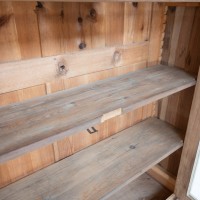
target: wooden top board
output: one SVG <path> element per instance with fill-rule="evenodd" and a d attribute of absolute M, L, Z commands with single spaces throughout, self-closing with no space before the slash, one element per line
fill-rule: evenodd
<path fill-rule="evenodd" d="M 141 70 L 116 77 L 100 81 L 90 84 L 71 89 L 24 102 L 1 107 L 0 112 L 0 162 L 2 162 L 15 157 L 63 138 L 67 136 L 89 128 L 100 123 L 102 118 L 107 113 L 120 109 L 120 113 L 125 113 L 187 88 L 193 86 L 196 82 L 194 78 L 185 72 L 176 68 L 159 65 L 157 66 Z"/>
<path fill-rule="evenodd" d="M 30 200 L 40 199 L 63 200 L 69 199 L 74 200 L 90 199 L 92 200 L 101 198 L 106 199 L 114 194 L 130 183 L 153 166 L 172 153 L 184 145 L 179 131 L 167 123 L 155 118 L 150 118 L 106 139 L 75 154 L 61 161 L 16 182 L 4 188 L 0 189 L 0 200 L 23 200 L 27 198 Z"/>
<path fill-rule="evenodd" d="M 130 0 L 43 0 L 43 2 L 47 2 L 45 1 L 49 2 L 53 1 L 54 2 L 130 2 Z M 200 2 L 200 0 L 168 0 L 167 2 L 178 2 L 185 3 Z M 166 1 L 167 0 L 155 0 L 157 1 L 151 0 L 137 0 L 137 2 L 162 2 L 166 3 Z M 29 2 L 33 0 L 22 0 L 20 1 L 25 1 Z M 14 1 L 19 1 L 17 0 L 11 0 Z M 7 1 L 5 0 L 0 0 L 3 1 Z"/>

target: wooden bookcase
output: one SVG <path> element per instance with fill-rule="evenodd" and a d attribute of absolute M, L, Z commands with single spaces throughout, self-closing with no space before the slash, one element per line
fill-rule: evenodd
<path fill-rule="evenodd" d="M 87 2 L 83 1 L 75 2 L 44 1 L 40 2 L 26 1 L 0 1 L 0 138 L 0 199 L 70 199 L 74 200 L 83 199 L 136 199 L 166 199 L 173 193 L 170 198 L 183 200 L 187 199 L 187 189 L 200 136 L 199 131 L 199 79 L 197 75 L 200 64 L 200 42 L 199 37 L 200 23 L 200 6 L 198 2 L 179 3 L 111 1 L 107 2 L 95 1 Z"/>

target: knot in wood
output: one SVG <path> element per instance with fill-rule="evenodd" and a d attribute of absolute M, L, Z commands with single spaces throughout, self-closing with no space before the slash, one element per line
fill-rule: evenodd
<path fill-rule="evenodd" d="M 90 15 L 92 18 L 96 18 L 97 16 L 96 10 L 93 8 L 90 10 Z"/>
<path fill-rule="evenodd" d="M 78 17 L 78 23 L 81 24 L 82 24 L 83 20 L 82 17 Z"/>
<path fill-rule="evenodd" d="M 68 71 L 67 67 L 62 63 L 59 63 L 58 66 L 58 74 L 61 75 L 66 75 Z"/>
<path fill-rule="evenodd" d="M 86 46 L 85 42 L 81 42 L 79 45 L 79 49 L 83 49 L 87 47 Z"/>
<path fill-rule="evenodd" d="M 115 51 L 113 57 L 113 62 L 115 66 L 121 59 L 121 53 L 119 51 Z"/>

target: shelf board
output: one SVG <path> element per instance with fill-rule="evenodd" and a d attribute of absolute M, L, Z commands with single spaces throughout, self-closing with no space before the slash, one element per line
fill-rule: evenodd
<path fill-rule="evenodd" d="M 120 76 L 103 80 L 90 84 L 71 89 L 20 103 L 3 106 L 0 110 L 0 162 L 4 162 L 10 159 L 12 159 L 25 153 L 54 142 L 65 137 L 96 125 L 102 122 L 100 119 L 108 113 L 120 108 L 121 114 L 125 113 L 185 89 L 194 85 L 196 82 L 194 78 L 182 70 L 176 68 L 159 65 L 156 66 L 130 73 Z"/>
<path fill-rule="evenodd" d="M 126 186 L 111 196 L 105 199 L 110 200 L 138 200 L 142 199 L 147 200 L 153 200 L 151 199 L 162 200 L 166 199 L 172 194 L 160 184 L 148 175 L 145 173 L 135 180 L 130 183 Z"/>
<path fill-rule="evenodd" d="M 182 147 L 183 143 L 181 133 L 172 126 L 167 123 L 155 118 L 150 118 L 129 128 L 79 152 L 61 161 L 16 182 L 0 190 L 0 199 L 7 199 L 18 200 L 25 199 L 28 195 L 30 199 L 57 199 L 61 200 L 68 199 L 98 199 L 103 197 L 112 191 L 117 191 L 127 185 L 165 158 L 178 149 Z"/>

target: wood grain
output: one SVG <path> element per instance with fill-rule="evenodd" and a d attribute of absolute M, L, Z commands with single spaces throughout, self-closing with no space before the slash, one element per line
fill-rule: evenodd
<path fill-rule="evenodd" d="M 167 198 L 170 194 L 170 192 L 163 187 L 156 181 L 146 174 L 144 174 L 132 182 L 130 183 L 118 192 L 111 196 L 108 200 L 137 200 L 141 199 L 150 200 L 154 199 L 158 200 L 162 200 Z"/>
<path fill-rule="evenodd" d="M 35 2 L 12 2 L 14 18 L 15 18 L 16 29 L 20 48 L 21 55 L 21 59 L 26 59 L 30 58 L 41 57 L 40 38 L 39 31 L 38 27 L 37 16 L 35 12 Z M 28 27 L 25 32 L 25 27 Z"/>
<path fill-rule="evenodd" d="M 27 60 L 0 64 L 0 93 L 4 93 L 25 88 L 42 84 L 56 80 L 73 77 L 113 68 L 132 64 L 141 62 L 146 60 L 148 56 L 148 42 L 138 44 L 123 46 L 109 47 L 101 49 L 91 50 L 74 53 L 69 53 L 57 56 Z M 119 52 L 119 58 L 116 60 L 114 56 L 115 52 Z M 64 71 L 62 72 L 59 67 L 64 65 Z"/>
<path fill-rule="evenodd" d="M 35 11 L 37 15 L 38 21 L 39 32 L 41 40 L 41 48 L 42 56 L 49 56 L 64 53 L 64 46 L 65 46 L 63 33 L 62 26 L 63 25 L 62 21 L 62 17 L 61 13 L 62 9 L 62 3 L 60 2 L 45 2 L 42 8 L 36 8 L 36 11 Z"/>
<path fill-rule="evenodd" d="M 124 3 L 119 3 L 113 2 L 115 3 L 107 3 L 105 6 L 105 21 L 106 19 L 105 26 L 106 42 L 106 46 L 111 46 L 116 45 L 123 44 L 124 25 Z"/>
<path fill-rule="evenodd" d="M 176 178 L 168 172 L 165 169 L 158 165 L 154 166 L 154 167 L 147 171 L 147 175 L 148 174 L 156 180 L 166 188 L 167 188 L 169 191 L 174 192 L 175 185 L 176 181 Z"/>
<path fill-rule="evenodd" d="M 29 199 L 51 198 L 52 199 L 66 199 L 66 197 L 70 199 L 98 199 L 111 191 L 123 183 L 126 185 L 131 182 L 165 157 L 182 146 L 183 142 L 178 131 L 168 124 L 157 119 L 152 118 L 123 131 L 103 141 L 51 166 L 17 182 L 0 190 L 0 199 L 18 199 L 16 200 L 24 199 L 25 196 L 29 195 Z M 143 139 L 145 136 L 146 140 Z"/>
<path fill-rule="evenodd" d="M 127 2 L 129 3 L 125 3 L 124 20 L 124 44 L 128 44 L 136 42 L 148 41 L 149 39 L 149 35 L 151 19 L 152 9 L 152 3 L 138 3 L 134 4 L 131 2 Z"/>
<path fill-rule="evenodd" d="M 124 17 L 124 3 L 116 3 L 111 4 L 102 2 L 96 3 L 63 2 L 60 7 L 60 2 L 52 3 L 41 1 L 45 9 L 37 10 L 36 7 L 37 3 L 29 2 L 17 3 L 19 2 L 4 2 L 0 3 L 1 14 L 11 16 L 10 20 L 3 24 L 0 28 L 0 62 L 30 58 L 33 52 L 35 57 L 42 55 L 41 50 L 43 47 L 43 51 L 46 55 L 61 54 L 60 50 L 65 53 L 75 51 L 79 51 L 79 45 L 81 40 L 80 29 L 78 25 L 77 18 L 81 15 L 84 21 L 84 32 L 87 36 L 87 47 L 95 50 L 94 48 L 104 47 L 106 39 L 108 47 L 113 47 L 112 44 L 118 43 L 122 44 L 126 30 L 124 30 L 124 21 L 132 21 L 132 15 Z M 150 116 L 154 116 L 156 111 L 156 103 L 152 103 L 141 108 L 111 119 L 97 126 L 99 134 L 91 135 L 86 131 L 84 131 L 71 137 L 60 140 L 58 145 L 54 145 L 55 155 L 56 160 L 64 158 L 115 133 L 132 125 Z M 57 79 L 53 80 L 49 79 L 48 83 L 18 90 L 6 93 L 0 95 L 0 104 L 5 105 L 16 102 L 22 101 L 39 96 L 45 95 L 45 85 L 48 85 L 49 91 L 54 92 L 89 83 L 111 77 L 123 74 L 146 67 L 146 60 L 135 64 L 131 64 L 131 59 L 136 57 L 134 51 L 130 53 L 128 65 L 121 67 L 116 66 L 112 68 L 69 78 Z M 40 160 L 48 160 L 49 164 L 52 164 L 52 159 L 54 155 L 50 148 L 47 148 L 44 154 L 42 150 L 38 149 L 34 159 L 27 158 L 27 154 L 8 162 L 4 163 L 1 168 L 1 172 L 4 176 L 3 180 L 0 177 L 0 187 L 15 181 L 31 173 L 48 165 L 47 162 L 40 162 Z M 87 19 L 91 8 L 95 9 L 97 13 L 97 21 L 94 23 Z M 140 10 L 143 8 L 147 9 L 148 6 L 144 3 L 138 7 L 142 16 L 134 15 L 137 18 L 146 19 L 146 10 Z M 37 45 L 36 29 L 36 15 L 37 21 L 38 33 L 42 33 L 40 51 Z M 112 28 L 107 25 L 107 32 L 105 26 L 106 20 Z M 28 77 L 30 78 L 35 75 L 35 71 Z M 36 72 L 42 72 L 43 66 Z M 53 29 L 58 27 L 58 31 Z M 30 41 L 29 36 L 33 36 Z M 137 29 L 132 31 L 136 33 Z M 18 13 L 24 13 L 21 15 Z"/>
<path fill-rule="evenodd" d="M 173 61 L 172 65 L 182 68 L 196 76 L 200 65 L 199 55 L 200 45 L 198 38 L 198 33 L 200 29 L 199 22 L 198 24 L 199 19 L 198 15 L 199 9 L 198 7 L 169 7 L 167 15 L 166 34 L 165 34 L 163 50 L 162 59 L 162 63 L 169 64 L 169 60 Z M 191 88 L 174 95 L 162 101 L 161 110 L 158 112 L 162 115 L 162 119 L 168 122 L 181 129 L 185 134 L 186 130 L 193 96 L 194 88 Z M 168 159 L 161 163 L 165 168 L 176 176 L 178 170 L 181 151 L 172 156 Z"/>
<path fill-rule="evenodd" d="M 152 4 L 152 13 L 150 31 L 150 37 L 148 61 L 148 66 L 152 66 L 158 64 L 161 56 L 161 50 L 162 46 L 163 34 L 165 26 L 165 17 L 166 7 L 162 4 L 160 4 L 156 2 Z"/>
<path fill-rule="evenodd" d="M 0 61 L 3 62 L 11 60 L 17 60 L 21 59 L 20 47 L 18 41 L 18 37 L 17 32 L 15 26 L 15 19 L 13 13 L 13 8 L 11 2 L 0 2 L 0 15 L 1 19 L 0 34 Z"/>
<path fill-rule="evenodd" d="M 200 105 L 199 101 L 200 95 L 200 73 L 199 73 L 196 86 L 193 100 L 190 115 L 187 129 L 184 144 L 180 165 L 178 173 L 177 180 L 175 187 L 175 194 L 179 199 L 184 200 L 189 200 L 189 197 L 187 197 L 187 192 L 191 175 L 197 150 L 199 144 L 200 138 L 200 128 L 199 124 L 200 120 L 200 112 L 199 114 Z"/>
<path fill-rule="evenodd" d="M 117 77 L 104 80 L 95 83 L 50 95 L 20 104 L 13 104 L 13 105 L 0 108 L 1 117 L 0 122 L 1 133 L 0 138 L 1 143 L 0 148 L 1 156 L 0 158 L 1 162 L 18 156 L 26 152 L 51 143 L 77 132 L 98 124 L 104 114 L 119 108 L 122 109 L 123 114 L 135 109 L 192 86 L 195 85 L 195 79 L 183 71 L 175 68 L 164 66 L 156 66 L 151 68 L 138 71 Z"/>

